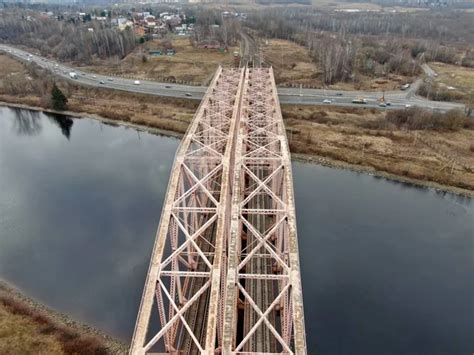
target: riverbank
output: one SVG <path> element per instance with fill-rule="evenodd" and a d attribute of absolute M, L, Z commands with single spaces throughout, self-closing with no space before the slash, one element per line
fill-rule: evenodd
<path fill-rule="evenodd" d="M 41 107 L 15 103 L 0 101 L 0 107 L 5 107 L 23 109 L 46 113 L 63 115 L 73 117 L 77 119 L 87 118 L 91 118 L 108 125 L 117 126 L 121 126 L 134 129 L 142 132 L 146 132 L 157 135 L 162 135 L 170 137 L 181 138 L 183 133 L 175 131 L 164 129 L 154 127 L 130 122 L 117 119 L 112 119 L 101 116 L 97 114 L 93 114 L 85 112 L 78 112 L 66 110 L 64 111 L 58 111 Z"/>
<path fill-rule="evenodd" d="M 292 160 L 317 164 L 335 169 L 348 170 L 373 176 L 414 186 L 419 187 L 433 189 L 437 191 L 447 192 L 458 195 L 474 198 L 474 191 L 460 188 L 453 186 L 439 184 L 435 182 L 415 179 L 389 173 L 388 172 L 378 171 L 374 168 L 367 166 L 352 164 L 339 160 L 329 158 L 322 156 L 304 154 L 296 153 L 292 153 Z"/>
<path fill-rule="evenodd" d="M 35 349 L 36 354 L 127 354 L 128 346 L 101 331 L 79 322 L 73 320 L 66 315 L 51 309 L 27 296 L 19 290 L 4 280 L 0 280 L 0 354 L 22 354 L 31 353 L 31 349 Z"/>
<path fill-rule="evenodd" d="M 474 125 L 457 124 L 454 129 L 423 129 L 413 130 L 397 127 L 385 120 L 387 112 L 379 109 L 333 107 L 329 105 L 318 106 L 282 105 L 282 114 L 287 129 L 290 151 L 295 154 L 324 158 L 325 164 L 340 167 L 342 161 L 353 170 L 382 175 L 394 180 L 405 181 L 470 196 L 474 194 Z M 176 136 L 182 136 L 191 122 L 199 103 L 194 100 L 158 97 L 149 95 L 116 91 L 103 88 L 88 88 L 74 85 L 66 81 L 55 81 L 68 98 L 68 111 L 58 112 L 51 111 L 48 73 L 43 73 L 38 69 L 28 67 L 4 55 L 0 55 L 0 63 L 15 71 L 15 75 L 11 76 L 9 70 L 0 70 L 0 100 L 4 105 L 81 117 L 87 116 L 111 125 L 118 124 L 140 130 L 146 130 L 152 133 Z M 32 82 L 37 83 L 38 78 L 47 78 L 43 86 L 30 87 Z M 8 93 L 20 87 L 22 91 L 16 94 Z"/>
<path fill-rule="evenodd" d="M 364 164 L 364 156 L 359 154 L 359 163 L 355 164 L 348 161 L 327 155 L 321 155 L 314 153 L 309 154 L 301 151 L 301 145 L 295 145 L 293 140 L 295 132 L 293 124 L 288 126 L 287 131 L 292 152 L 292 159 L 299 161 L 310 162 L 329 167 L 339 169 L 344 169 L 367 174 L 420 187 L 424 187 L 470 197 L 474 197 L 474 190 L 467 189 L 452 185 L 444 184 L 434 181 L 419 179 L 411 177 L 380 170 L 372 166 Z M 86 117 L 91 118 L 110 125 L 118 125 L 135 129 L 141 131 L 145 131 L 153 134 L 169 136 L 179 138 L 183 137 L 183 132 L 170 130 L 137 123 L 104 117 L 94 113 L 69 111 L 57 111 L 29 105 L 0 101 L 0 106 L 12 107 L 48 113 L 67 115 L 78 119 Z M 364 152 L 370 158 L 370 150 L 368 153 Z"/>

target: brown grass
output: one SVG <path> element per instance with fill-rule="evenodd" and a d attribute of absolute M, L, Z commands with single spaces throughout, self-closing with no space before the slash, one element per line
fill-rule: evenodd
<path fill-rule="evenodd" d="M 332 107 L 318 107 L 283 105 L 282 111 L 288 131 L 291 152 L 318 155 L 353 164 L 363 165 L 384 172 L 421 180 L 426 180 L 448 185 L 474 190 L 474 156 L 469 148 L 474 140 L 474 130 L 460 127 L 455 130 L 444 129 L 440 130 L 407 131 L 398 129 L 393 125 L 380 126 L 380 121 L 384 121 L 381 113 L 374 110 L 356 109 L 352 113 L 350 109 L 343 109 Z M 456 162 L 452 176 L 450 161 L 454 158 Z M 373 123 L 375 128 L 366 128 Z"/>
<path fill-rule="evenodd" d="M 189 39 L 180 37 L 171 39 L 173 47 L 176 51 L 175 56 L 147 56 L 148 50 L 162 48 L 162 40 L 153 40 L 148 42 L 141 46 L 121 61 L 113 60 L 97 60 L 93 65 L 86 68 L 88 70 L 100 73 L 132 76 L 137 78 L 161 80 L 166 79 L 205 84 L 211 79 L 218 65 L 231 65 L 233 62 L 233 51 L 238 48 L 231 48 L 226 52 L 221 52 L 218 50 L 202 49 L 192 46 Z M 145 54 L 148 60 L 145 63 L 141 60 Z"/>
<path fill-rule="evenodd" d="M 264 60 L 273 66 L 275 75 L 275 79 L 278 85 L 300 85 L 318 88 L 323 88 L 322 73 L 321 69 L 318 64 L 311 58 L 308 49 L 291 41 L 275 39 L 263 40 L 262 51 Z M 326 87 L 331 89 L 346 90 L 394 90 L 399 88 L 402 83 L 411 82 L 414 78 L 405 76 L 388 73 L 379 77 L 373 77 L 365 76 L 359 73 L 355 82 L 339 82 Z"/>
<path fill-rule="evenodd" d="M 474 98 L 474 68 L 468 68 L 460 66 L 441 63 L 430 63 L 429 65 L 438 75 L 434 80 L 440 91 L 445 91 L 452 96 L 458 99 L 458 101 L 469 102 Z"/>
<path fill-rule="evenodd" d="M 69 99 L 69 109 L 73 111 L 97 114 L 103 117 L 118 121 L 122 121 L 145 126 L 182 133 L 184 133 L 192 118 L 198 105 L 197 101 L 168 98 L 163 98 L 142 94 L 134 94 L 102 89 L 97 89 L 92 92 L 79 87 L 74 89 L 73 93 Z"/>
<path fill-rule="evenodd" d="M 24 69 L 22 64 L 16 60 L 15 60 L 4 54 L 0 53 L 0 76 L 2 77 L 8 75 L 14 75 L 18 73 L 22 73 Z"/>
<path fill-rule="evenodd" d="M 276 81 L 280 84 L 304 84 L 306 85 L 315 84 L 315 79 L 320 71 L 311 58 L 307 49 L 291 41 L 274 39 L 270 39 L 263 42 L 262 51 L 264 60 L 273 66 Z"/>
<path fill-rule="evenodd" d="M 59 325 L 46 315 L 32 309 L 22 302 L 2 292 L 0 295 L 0 354 L 74 354 L 79 355 L 94 354 L 99 355 L 108 353 L 105 347 L 97 338 L 80 334 L 77 331 L 63 327 Z"/>

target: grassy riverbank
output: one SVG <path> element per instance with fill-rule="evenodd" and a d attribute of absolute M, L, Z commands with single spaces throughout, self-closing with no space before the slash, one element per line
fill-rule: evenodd
<path fill-rule="evenodd" d="M 102 354 L 126 354 L 128 349 L 126 345 L 99 331 L 81 323 L 73 321 L 66 316 L 50 309 L 27 297 L 18 290 L 0 279 L 0 354 L 73 354 L 77 355 Z"/>

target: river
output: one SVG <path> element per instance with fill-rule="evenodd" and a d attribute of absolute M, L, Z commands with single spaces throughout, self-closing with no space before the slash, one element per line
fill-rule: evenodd
<path fill-rule="evenodd" d="M 56 309 L 126 341 L 131 337 L 151 251 L 175 151 L 179 143 L 177 139 L 104 124 L 92 119 L 75 119 L 25 110 L 0 108 L 0 277 L 16 285 L 27 294 Z M 294 161 L 293 166 L 308 348 L 310 354 L 472 354 L 474 347 L 474 202 L 468 198 L 386 180 L 367 175 Z"/>

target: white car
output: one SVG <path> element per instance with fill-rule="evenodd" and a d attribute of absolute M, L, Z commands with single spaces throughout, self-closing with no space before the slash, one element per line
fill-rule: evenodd
<path fill-rule="evenodd" d="M 325 104 L 331 104 L 332 102 L 332 100 L 328 99 L 324 99 L 323 102 Z"/>
<path fill-rule="evenodd" d="M 409 108 L 413 106 L 411 104 L 407 104 L 406 103 L 405 108 Z"/>
<path fill-rule="evenodd" d="M 140 85 L 140 81 L 139 80 L 135 80 L 134 83 L 134 85 Z"/>
<path fill-rule="evenodd" d="M 91 76 L 94 78 L 97 78 L 97 76 L 95 75 Z"/>

